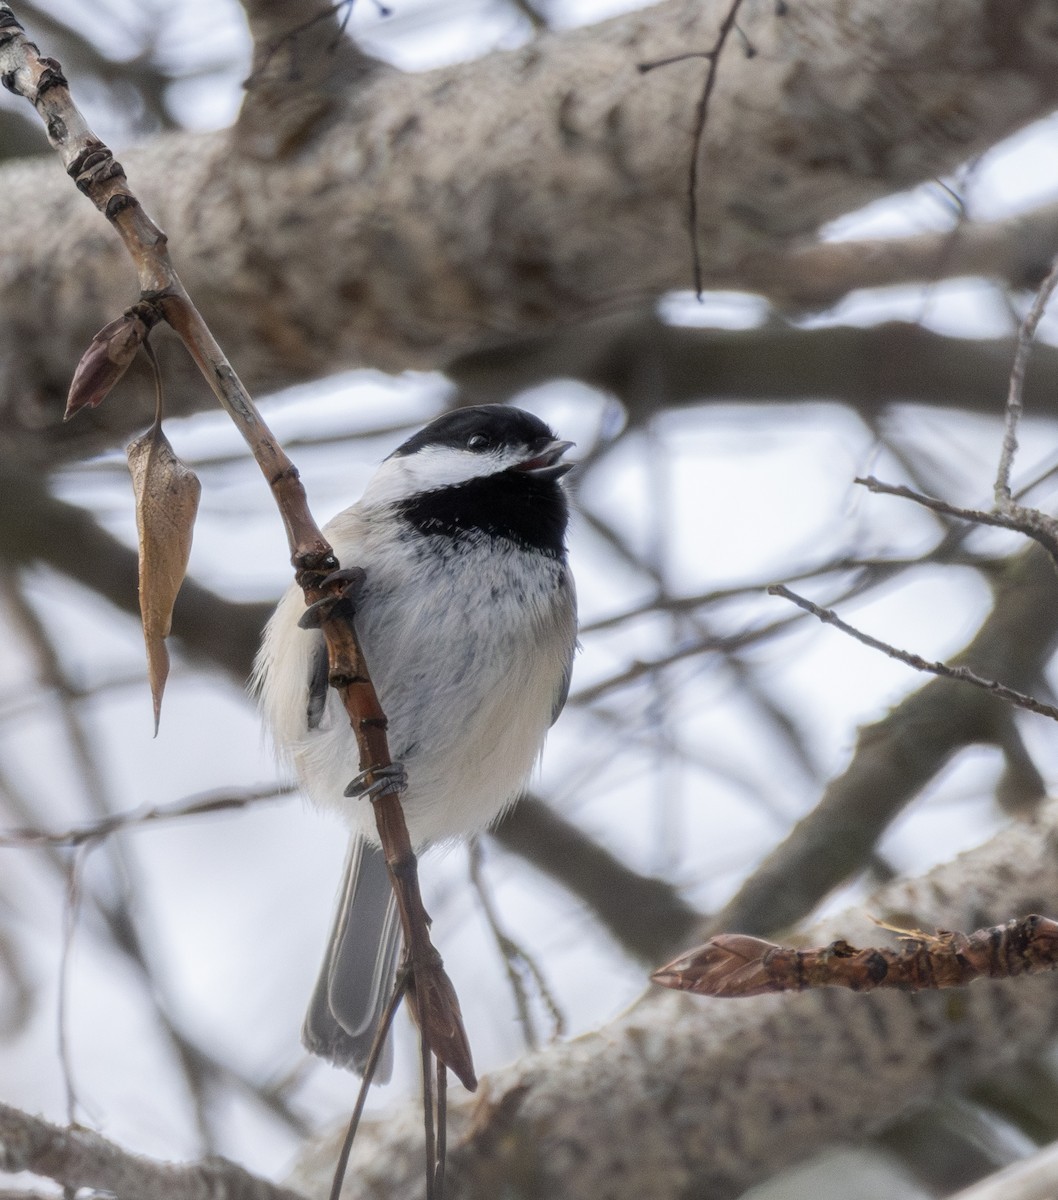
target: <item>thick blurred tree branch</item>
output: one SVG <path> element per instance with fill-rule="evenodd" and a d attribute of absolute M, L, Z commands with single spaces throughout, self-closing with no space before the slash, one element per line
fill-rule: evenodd
<path fill-rule="evenodd" d="M 450 1168 L 465 1200 L 495 1196 L 501 1181 L 519 1180 L 517 1195 L 565 1199 L 603 1192 L 615 1200 L 695 1196 L 729 1200 L 760 1179 L 836 1141 L 853 1140 L 878 1131 L 955 1082 L 971 1083 L 1037 1054 L 1058 1029 L 1058 978 L 1043 976 L 1004 983 L 973 985 L 952 1006 L 941 993 L 838 994 L 830 991 L 724 1002 L 653 993 L 601 1031 L 528 1057 L 491 1077 L 486 1102 L 459 1103 L 451 1118 L 457 1145 Z M 878 939 L 871 915 L 928 929 L 991 920 L 1035 909 L 1058 892 L 1058 807 L 1050 803 L 1034 821 L 1020 822 L 984 846 L 916 880 L 894 883 L 878 893 L 864 910 L 845 914 L 805 933 L 810 941 Z M 421 1145 L 413 1120 L 393 1114 L 363 1130 L 351 1162 L 346 1196 L 415 1196 Z M 307 1192 L 318 1191 L 326 1154 L 322 1146 L 311 1150 L 293 1182 Z"/>
<path fill-rule="evenodd" d="M 12 1173 L 27 1172 L 61 1183 L 71 1193 L 83 1188 L 99 1189 L 120 1200 L 140 1200 L 147 1195 L 159 1200 L 208 1200 L 212 1197 L 237 1197 L 241 1200 L 304 1200 L 299 1194 L 258 1177 L 219 1156 L 189 1164 L 165 1163 L 130 1153 L 91 1130 L 75 1127 L 63 1128 L 0 1103 L 0 1170 Z"/>
<path fill-rule="evenodd" d="M 1014 353 L 1014 339 L 952 338 L 910 323 L 893 321 L 866 327 L 842 326 L 802 329 L 777 321 L 747 331 L 669 326 L 652 313 L 611 317 L 537 339 L 465 356 L 450 366 L 448 374 L 459 386 L 461 403 L 500 400 L 555 377 L 574 379 L 613 394 L 626 408 L 633 423 L 643 423 L 659 410 L 714 401 L 771 403 L 828 400 L 840 401 L 869 419 L 879 416 L 895 403 L 906 402 L 999 415 Z M 1037 415 L 1058 412 L 1058 350 L 1040 344 L 1031 359 L 1026 388 L 1026 404 Z"/>
<path fill-rule="evenodd" d="M 542 34 L 523 49 L 415 76 L 374 66 L 355 54 L 312 41 L 311 103 L 292 120 L 274 89 L 299 90 L 305 72 L 288 71 L 253 91 L 234 130 L 208 135 L 164 135 L 124 158 L 131 179 L 174 242 L 180 271 L 249 387 L 263 391 L 356 365 L 440 367 L 465 354 L 635 304 L 687 283 L 686 188 L 694 102 L 703 64 L 693 60 L 641 76 L 636 64 L 711 42 L 724 2 L 668 1 L 590 28 Z M 747 4 L 739 20 L 758 53 L 750 59 L 731 46 L 710 108 L 699 197 L 706 283 L 728 286 L 746 264 L 797 250 L 828 219 L 952 168 L 1058 104 L 1058 45 L 1047 0 L 1002 9 L 936 0 L 898 12 L 876 0 L 808 5 Z M 0 221 L 7 233 L 0 274 L 0 431 L 30 456 L 74 440 L 83 453 L 144 423 L 143 406 L 110 402 L 88 423 L 60 430 L 58 418 L 74 362 L 92 334 L 134 300 L 132 275 L 100 219 L 51 163 L 13 165 L 0 172 Z M 172 406 L 186 411 L 206 404 L 202 390 L 189 384 Z M 273 118 L 275 138 L 247 134 Z M 178 354 L 169 377 L 190 379 Z M 787 275 L 780 290 L 797 294 Z"/>
<path fill-rule="evenodd" d="M 540 800 L 532 796 L 523 798 L 492 831 L 492 836 L 508 851 L 519 855 L 586 903 L 590 911 L 627 952 L 647 963 L 665 955 L 665 948 L 679 947 L 702 923 L 701 914 L 681 898 L 677 888 L 667 881 L 635 872 Z"/>

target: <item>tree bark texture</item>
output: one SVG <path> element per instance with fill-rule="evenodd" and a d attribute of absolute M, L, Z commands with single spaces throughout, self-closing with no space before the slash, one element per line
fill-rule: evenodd
<path fill-rule="evenodd" d="M 942 993 L 854 995 L 830 991 L 725 1002 L 653 992 L 602 1030 L 555 1046 L 485 1079 L 478 1099 L 453 1099 L 450 1176 L 453 1196 L 478 1199 L 499 1194 L 517 1198 L 631 1198 L 724 1200 L 829 1144 L 864 1137 L 955 1086 L 978 1084 L 1040 1050 L 1058 1029 L 1058 978 L 1041 976 Z M 846 936 L 850 941 L 877 942 L 880 933 L 867 914 L 902 927 L 950 928 L 1003 920 L 1025 911 L 1055 912 L 1058 905 L 1058 803 L 1051 802 L 1034 821 L 1017 822 L 991 842 L 916 881 L 893 883 L 866 906 L 806 932 L 806 945 Z M 418 1113 L 411 1106 L 363 1129 L 347 1175 L 347 1197 L 420 1195 L 422 1150 Z M 315 1146 L 301 1166 L 293 1184 L 308 1195 L 321 1195 L 334 1146 Z"/>
<path fill-rule="evenodd" d="M 363 364 L 391 370 L 440 367 L 461 354 L 645 300 L 690 283 L 687 188 L 695 118 L 707 64 L 699 57 L 641 74 L 637 65 L 690 50 L 710 51 L 728 0 L 669 0 L 589 28 L 543 35 L 519 50 L 413 76 L 344 54 L 335 57 L 329 102 L 308 110 L 281 143 L 255 135 L 276 99 L 274 82 L 249 96 L 239 124 L 222 133 L 168 135 L 122 157 L 134 189 L 170 237 L 182 278 L 249 387 L 258 392 Z M 778 9 L 772 0 L 747 0 L 738 19 L 756 54 L 749 58 L 734 40 L 722 54 L 701 150 L 698 231 L 706 284 L 737 275 L 738 264 L 811 235 L 825 221 L 883 195 L 943 173 L 1054 106 L 1058 97 L 1058 0 L 1030 0 L 1018 5 L 941 0 L 894 6 L 879 0 L 807 0 Z M 83 454 L 142 426 L 149 398 L 111 402 L 64 428 L 58 422 L 75 360 L 94 333 L 136 299 L 134 278 L 115 237 L 51 159 L 7 165 L 0 173 L 0 438 L 38 461 Z M 171 372 L 171 412 L 207 406 L 203 388 Z"/>

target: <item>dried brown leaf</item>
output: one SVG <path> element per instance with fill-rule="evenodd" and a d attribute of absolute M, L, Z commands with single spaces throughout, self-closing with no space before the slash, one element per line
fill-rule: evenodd
<path fill-rule="evenodd" d="M 149 332 L 149 326 L 134 309 L 130 309 L 119 318 L 105 326 L 94 338 L 82 356 L 71 383 L 64 419 L 68 420 L 81 408 L 98 406 L 123 376 Z"/>
<path fill-rule="evenodd" d="M 169 669 L 169 656 L 164 642 L 170 631 L 174 604 L 186 571 L 201 489 L 197 476 L 175 454 L 157 422 L 151 429 L 128 445 L 127 454 L 135 493 L 139 548 L 139 597 L 157 734 L 162 696 Z"/>

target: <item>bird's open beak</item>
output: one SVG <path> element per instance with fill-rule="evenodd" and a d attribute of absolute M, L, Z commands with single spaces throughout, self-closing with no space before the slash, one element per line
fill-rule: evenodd
<path fill-rule="evenodd" d="M 559 440 L 548 440 L 532 446 L 530 457 L 515 465 L 510 469 L 531 475 L 533 478 L 551 481 L 559 479 L 571 470 L 574 464 L 559 462 L 560 457 L 576 443 Z"/>

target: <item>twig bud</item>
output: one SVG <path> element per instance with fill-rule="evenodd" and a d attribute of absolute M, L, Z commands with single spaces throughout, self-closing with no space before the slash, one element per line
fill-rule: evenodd
<path fill-rule="evenodd" d="M 119 318 L 109 323 L 97 333 L 80 359 L 70 387 L 64 419 L 68 420 L 80 409 L 99 405 L 125 373 L 148 334 L 150 327 L 139 306 L 128 310 Z"/>

